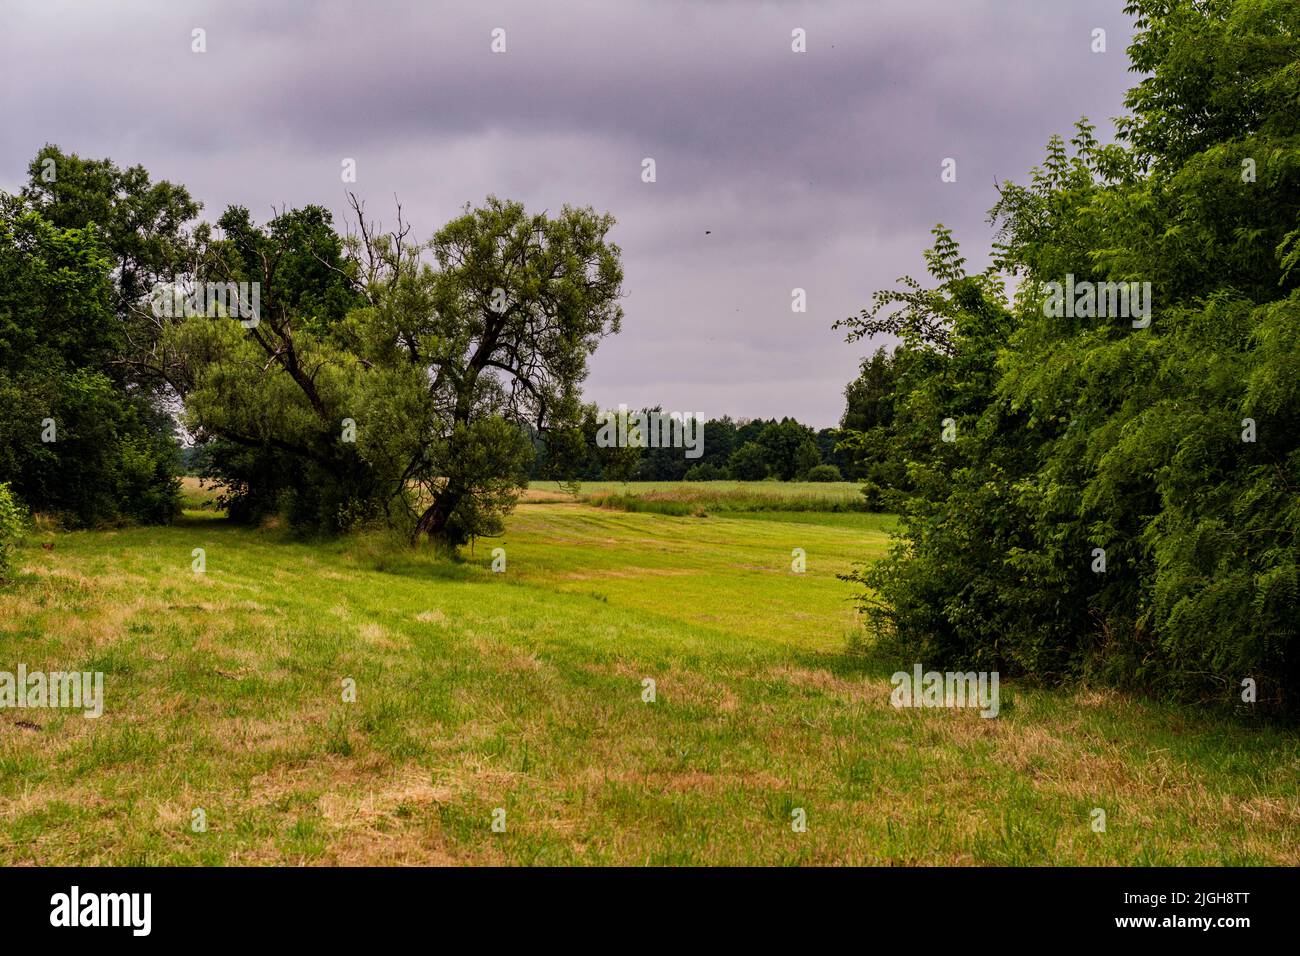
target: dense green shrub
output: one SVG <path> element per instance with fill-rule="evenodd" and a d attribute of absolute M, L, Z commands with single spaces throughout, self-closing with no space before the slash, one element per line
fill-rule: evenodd
<path fill-rule="evenodd" d="M 0 585 L 11 579 L 14 570 L 13 563 L 13 553 L 17 543 L 25 535 L 26 525 L 26 515 L 25 510 L 15 497 L 7 484 L 0 482 Z"/>
<path fill-rule="evenodd" d="M 1056 137 L 1027 185 L 1005 183 L 992 214 L 997 230 L 992 269 L 973 277 L 942 227 L 927 258 L 934 285 L 878 294 L 873 308 L 847 323 L 853 336 L 895 333 L 909 355 L 887 439 L 903 449 L 910 487 L 901 536 L 888 560 L 857 572 L 869 625 L 879 638 L 896 641 L 929 666 L 982 666 L 1054 680 L 1087 673 L 1168 694 L 1240 702 L 1249 681 L 1267 706 L 1295 708 L 1300 684 L 1300 236 L 1300 38 L 1284 25 L 1293 5 L 1277 0 L 1199 4 L 1145 0 L 1129 4 L 1138 28 L 1130 56 L 1144 78 L 1130 94 L 1118 144 L 1100 147 L 1084 121 L 1068 145 Z M 1150 325 L 1135 327 L 1132 316 L 1066 318 L 1050 306 L 1052 288 L 1070 277 L 1075 283 L 1150 282 Z M 1018 292 L 1008 297 L 998 276 L 1014 275 Z"/>
<path fill-rule="evenodd" d="M 747 442 L 734 452 L 729 463 L 730 477 L 735 480 L 746 481 L 764 480 L 768 475 L 768 465 L 763 448 L 755 442 Z"/>
<path fill-rule="evenodd" d="M 704 462 L 693 466 L 685 472 L 684 481 L 711 481 L 722 480 L 726 477 L 722 469 L 710 462 Z"/>
<path fill-rule="evenodd" d="M 812 482 L 838 482 L 843 480 L 839 468 L 832 464 L 820 464 L 809 469 L 807 473 L 806 480 Z"/>
<path fill-rule="evenodd" d="M 176 510 L 178 460 L 172 420 L 148 394 L 117 377 L 126 332 L 113 309 L 110 261 L 95 228 L 59 228 L 18 197 L 0 195 L 0 476 L 32 510 L 58 516 L 74 524 L 87 525 L 125 520 L 168 521 Z"/>

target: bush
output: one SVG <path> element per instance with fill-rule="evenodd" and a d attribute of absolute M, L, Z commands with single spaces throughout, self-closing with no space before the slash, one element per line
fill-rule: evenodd
<path fill-rule="evenodd" d="M 1129 93 L 1117 143 L 1101 147 L 1083 120 L 1068 143 L 1055 136 L 1027 185 L 1004 183 L 989 219 L 996 225 L 994 267 L 972 276 L 948 230 L 938 226 L 927 260 L 935 287 L 908 280 L 846 323 L 860 339 L 889 332 L 908 345 L 912 359 L 894 389 L 893 445 L 903 451 L 908 482 L 899 538 L 888 559 L 845 576 L 861 584 L 862 605 L 872 636 L 935 668 L 996 670 L 1050 682 L 1097 678 L 1170 697 L 1300 712 L 1300 496 L 1300 381 L 1295 374 L 1300 345 L 1299 164 L 1224 194 L 1225 167 L 1251 155 L 1300 156 L 1300 132 L 1282 99 L 1257 101 L 1254 90 L 1294 88 L 1300 39 L 1275 25 L 1288 3 L 1272 0 L 1198 6 L 1131 0 L 1140 26 L 1130 51 L 1135 70 L 1150 76 Z M 1140 278 L 1148 290 L 1141 324 L 1123 311 L 1067 313 L 1055 306 L 1062 279 L 1087 274 L 1085 292 Z M 1209 72 L 1188 50 L 1215 49 Z M 865 493 L 883 500 L 886 479 Z"/>
<path fill-rule="evenodd" d="M 878 512 L 883 510 L 883 504 L 882 500 L 883 490 L 878 484 L 873 481 L 867 480 L 862 483 L 860 490 L 868 510 L 874 512 Z"/>
<path fill-rule="evenodd" d="M 807 473 L 806 480 L 812 482 L 838 482 L 842 480 L 842 476 L 838 467 L 832 464 L 821 464 L 811 468 Z"/>
<path fill-rule="evenodd" d="M 725 476 L 722 470 L 712 463 L 704 462 L 693 466 L 684 474 L 684 481 L 711 481 L 722 480 Z"/>
<path fill-rule="evenodd" d="M 13 568 L 12 559 L 15 545 L 24 535 L 26 528 L 26 511 L 12 493 L 8 484 L 0 483 L 0 583 L 7 582 L 12 576 Z"/>
<path fill-rule="evenodd" d="M 765 479 L 768 475 L 768 467 L 765 453 L 762 447 L 753 442 L 748 442 L 743 445 L 732 455 L 729 465 L 730 474 L 733 479 L 743 481 L 757 481 Z"/>

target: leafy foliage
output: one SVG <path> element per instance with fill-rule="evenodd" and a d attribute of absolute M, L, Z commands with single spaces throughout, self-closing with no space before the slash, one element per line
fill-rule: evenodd
<path fill-rule="evenodd" d="M 807 481 L 816 482 L 838 482 L 843 480 L 842 476 L 838 468 L 832 464 L 819 464 L 809 469 L 806 478 Z"/>
<path fill-rule="evenodd" d="M 1118 145 L 1099 146 L 1085 120 L 1068 145 L 1056 137 L 1027 185 L 1005 183 L 995 209 L 994 271 L 971 277 L 943 229 L 927 256 L 933 289 L 908 280 L 901 291 L 878 293 L 875 308 L 845 322 L 852 338 L 890 332 L 904 343 L 894 359 L 906 364 L 887 431 L 857 441 L 893 443 L 879 458 L 904 464 L 910 489 L 902 536 L 888 560 L 857 573 L 871 629 L 936 665 L 990 666 L 1052 680 L 1088 673 L 1169 693 L 1238 700 L 1244 679 L 1255 680 L 1261 702 L 1293 708 L 1297 689 L 1297 575 L 1300 568 L 1300 294 L 1292 256 L 1300 210 L 1300 72 L 1292 2 L 1131 2 L 1139 30 L 1132 51 L 1135 68 L 1149 74 L 1129 94 Z M 1151 282 L 1154 308 L 1148 329 L 1112 319 L 1063 319 L 1044 308 L 1046 285 L 1071 275 L 1078 282 Z M 1015 277 L 1015 296 L 1005 294 L 998 275 Z M 956 426 L 943 442 L 943 420 Z"/>
<path fill-rule="evenodd" d="M 587 209 L 564 209 L 557 216 L 528 215 L 520 204 L 491 199 L 443 227 L 426 244 L 413 243 L 399 209 L 396 229 L 386 234 L 365 219 L 364 209 L 354 200 L 360 235 L 341 239 L 325 210 L 311 207 L 282 214 L 264 227 L 255 227 L 243 209 L 231 209 L 218 221 L 222 233 L 203 248 L 199 278 L 261 283 L 261 313 L 257 324 L 192 317 L 168 323 L 148 363 L 184 397 L 187 425 L 200 441 L 215 445 L 210 461 L 233 490 L 233 512 L 249 518 L 278 509 L 296 526 L 335 531 L 378 519 L 453 547 L 479 535 L 495 534 L 526 478 L 535 442 L 553 434 L 557 457 L 582 426 L 583 408 L 577 397 L 588 357 L 603 336 L 618 330 L 621 271 L 618 248 L 604 239 L 614 221 Z"/>
<path fill-rule="evenodd" d="M 171 420 L 147 392 L 134 387 L 119 362 L 128 334 L 122 315 L 114 310 L 115 287 L 111 255 L 97 226 L 61 227 L 49 221 L 41 207 L 22 197 L 0 196 L 0 477 L 29 507 L 84 525 L 123 520 L 166 521 L 176 512 L 178 460 Z"/>
<path fill-rule="evenodd" d="M 26 517 L 25 510 L 6 483 L 0 483 L 0 585 L 11 579 L 13 572 L 13 552 L 18 541 L 26 534 Z"/>

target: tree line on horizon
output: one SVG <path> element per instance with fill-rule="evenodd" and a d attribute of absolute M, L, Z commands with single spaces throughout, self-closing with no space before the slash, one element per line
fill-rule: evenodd
<path fill-rule="evenodd" d="M 789 416 L 778 419 L 734 419 L 728 415 L 700 420 L 696 427 L 700 429 L 699 457 L 690 457 L 681 446 L 654 447 L 630 445 L 603 448 L 598 440 L 601 413 L 595 404 L 586 405 L 580 427 L 574 432 L 575 444 L 561 454 L 549 454 L 547 440 L 539 440 L 530 478 L 566 481 L 798 481 L 831 482 L 851 479 L 855 473 L 855 462 L 840 448 L 841 428 L 814 429 Z M 662 412 L 661 406 L 640 410 L 646 414 Z"/>

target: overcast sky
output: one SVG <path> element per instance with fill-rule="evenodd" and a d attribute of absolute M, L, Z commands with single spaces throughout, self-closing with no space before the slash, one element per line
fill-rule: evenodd
<path fill-rule="evenodd" d="M 355 189 L 374 218 L 391 219 L 395 193 L 421 238 L 491 192 L 541 210 L 585 204 L 614 214 L 625 266 L 625 328 L 594 355 L 585 393 L 598 403 L 750 417 L 793 416 L 819 427 L 838 422 L 844 386 L 868 345 L 847 343 L 831 327 L 905 272 L 921 276 L 930 229 L 939 221 L 953 228 L 973 266 L 986 262 L 995 181 L 1024 178 L 1050 137 L 1086 114 L 1107 140 L 1132 76 L 1124 53 L 1132 30 L 1121 0 L 862 0 L 844 3 L 525 0 L 521 2 L 245 2 L 0 0 L 0 188 L 13 191 L 42 144 L 147 167 L 153 176 L 186 184 L 212 220 L 229 204 L 243 204 L 264 222 L 274 207 L 319 203 L 343 217 L 347 189 Z M 806 289 L 807 313 L 791 312 L 791 289 Z M 341 182 L 342 159 L 356 159 L 357 184 Z M 1106 29 L 1107 53 L 1092 53 L 1093 29 Z M 957 182 L 941 182 L 941 162 L 957 160 Z M 793 29 L 806 30 L 807 53 L 791 52 Z M 193 29 L 206 30 L 206 53 L 191 52 Z M 641 182 L 645 157 L 655 159 L 657 182 Z M 505 54 L 490 49 L 496 28 L 505 30 Z"/>

